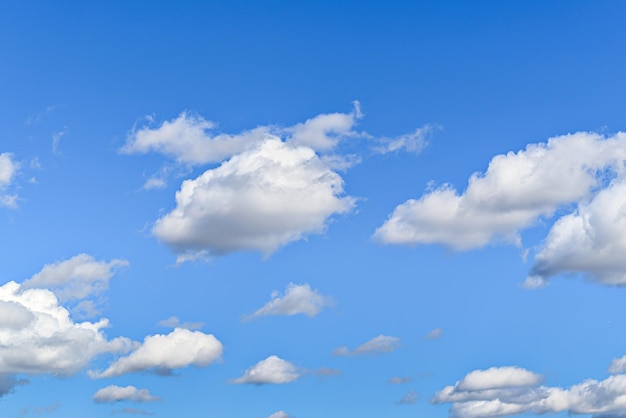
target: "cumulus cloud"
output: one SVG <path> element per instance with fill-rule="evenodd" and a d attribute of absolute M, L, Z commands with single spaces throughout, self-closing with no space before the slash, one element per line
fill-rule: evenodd
<path fill-rule="evenodd" d="M 12 183 L 19 168 L 19 164 L 13 159 L 13 154 L 9 153 L 0 153 L 0 206 L 3 206 L 11 208 L 15 208 L 17 205 L 17 195 L 8 193 L 7 190 Z"/>
<path fill-rule="evenodd" d="M 2 373 L 0 376 L 0 398 L 5 395 L 11 393 L 17 386 L 24 385 L 30 382 L 26 379 L 18 379 L 15 375 L 11 374 L 6 374 Z"/>
<path fill-rule="evenodd" d="M 8 381 L 14 381 L 10 375 L 21 374 L 35 374 L 72 375 L 82 369 L 95 357 L 104 353 L 127 353 L 132 347 L 132 342 L 126 338 L 116 338 L 109 341 L 102 330 L 108 326 L 106 318 L 94 323 L 90 322 L 74 323 L 67 309 L 59 305 L 56 295 L 45 289 L 24 289 L 17 283 L 12 281 L 0 286 L 0 375 L 7 376 Z"/>
<path fill-rule="evenodd" d="M 580 203 L 576 211 L 560 218 L 552 227 L 542 247 L 536 256 L 529 276 L 524 283 L 525 288 L 545 287 L 550 277 L 566 272 L 581 273 L 589 279 L 607 285 L 626 286 L 626 213 L 626 180 L 613 181 L 607 188 L 598 192 L 590 201 Z"/>
<path fill-rule="evenodd" d="M 87 254 L 80 254 L 67 260 L 45 265 L 42 270 L 23 282 L 22 288 L 26 289 L 33 288 L 46 288 L 52 290 L 62 301 L 82 299 L 102 292 L 108 288 L 108 281 L 114 274 L 116 270 L 129 265 L 127 260 L 115 259 L 109 262 L 97 261 L 91 256 Z"/>
<path fill-rule="evenodd" d="M 168 374 L 170 370 L 190 366 L 205 367 L 220 359 L 223 351 L 222 343 L 211 334 L 206 334 L 199 331 L 192 331 L 182 328 L 177 328 L 167 335 L 158 334 L 146 337 L 143 343 L 128 356 L 117 359 L 103 372 L 90 371 L 90 376 L 94 378 L 101 378 L 119 376 L 124 374 L 152 370 L 159 374 Z"/>
<path fill-rule="evenodd" d="M 277 291 L 272 292 L 271 299 L 268 303 L 256 311 L 251 318 L 262 316 L 273 315 L 289 315 L 304 314 L 310 317 L 316 316 L 323 308 L 332 304 L 332 299 L 321 294 L 316 290 L 311 289 L 310 285 L 306 284 L 298 285 L 291 283 L 286 288 L 284 295 L 282 295 Z"/>
<path fill-rule="evenodd" d="M 268 139 L 252 149 L 235 156 L 217 168 L 208 170 L 195 179 L 184 181 L 181 188 L 176 194 L 176 208 L 158 220 L 153 229 L 153 234 L 176 252 L 180 261 L 230 253 L 241 250 L 258 250 L 268 255 L 281 246 L 312 233 L 322 233 L 325 229 L 330 216 L 349 212 L 354 205 L 354 198 L 343 196 L 343 181 L 339 175 L 326 167 L 311 148 L 289 146 L 278 139 Z"/>
<path fill-rule="evenodd" d="M 372 355 L 395 351 L 400 345 L 400 339 L 395 337 L 387 336 L 381 334 L 361 345 L 353 350 L 350 350 L 346 347 L 341 347 L 333 351 L 333 355 L 338 356 L 370 355 Z"/>
<path fill-rule="evenodd" d="M 622 374 L 611 376 L 601 381 L 590 379 L 567 388 L 552 387 L 539 385 L 541 377 L 534 373 L 518 367 L 503 367 L 471 372 L 453 386 L 449 386 L 436 393 L 431 402 L 436 403 L 452 403 L 451 415 L 458 418 L 472 418 L 493 417 L 528 413 L 540 414 L 566 412 L 570 414 L 593 414 L 597 416 L 617 415 L 626 408 L 626 375 Z"/>
<path fill-rule="evenodd" d="M 290 418 L 291 416 L 285 412 L 281 410 L 270 415 L 268 418 Z"/>
<path fill-rule="evenodd" d="M 623 176 L 626 154 L 626 134 L 620 133 L 608 138 L 594 133 L 581 132 L 574 134 L 551 138 L 547 143 L 530 144 L 524 150 L 494 157 L 490 162 L 486 173 L 474 173 L 470 178 L 466 189 L 461 195 L 450 185 L 446 184 L 425 194 L 421 198 L 408 200 L 397 207 L 384 224 L 375 231 L 374 238 L 382 243 L 411 245 L 440 243 L 458 250 L 464 250 L 480 247 L 498 239 L 520 244 L 519 230 L 531 225 L 541 216 L 550 216 L 561 206 L 577 202 L 590 196 L 596 188 L 601 187 L 607 176 Z"/>
<path fill-rule="evenodd" d="M 297 367 L 291 363 L 276 356 L 272 355 L 261 361 L 252 367 L 246 370 L 242 376 L 236 379 L 232 380 L 232 383 L 241 384 L 254 384 L 258 385 L 267 384 L 282 384 L 294 381 L 300 377 L 301 373 Z"/>
<path fill-rule="evenodd" d="M 97 391 L 93 396 L 93 400 L 98 403 L 108 403 L 121 401 L 144 402 L 153 402 L 161 399 L 160 397 L 152 396 L 147 389 L 138 389 L 133 386 L 122 387 L 114 385 L 110 385 Z"/>

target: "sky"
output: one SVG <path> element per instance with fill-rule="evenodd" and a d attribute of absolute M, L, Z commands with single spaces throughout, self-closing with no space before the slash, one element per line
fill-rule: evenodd
<path fill-rule="evenodd" d="M 626 165 L 626 33 L 623 29 L 626 3 L 614 1 L 345 1 L 17 2 L 0 2 L 0 416 L 5 417 L 55 417 L 296 418 L 475 418 L 540 415 L 609 418 L 626 416 Z"/>

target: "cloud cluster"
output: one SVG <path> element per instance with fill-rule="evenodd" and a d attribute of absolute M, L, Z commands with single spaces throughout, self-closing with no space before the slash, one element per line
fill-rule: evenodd
<path fill-rule="evenodd" d="M 133 386 L 122 387 L 114 385 L 110 385 L 97 391 L 93 396 L 93 400 L 98 403 L 107 403 L 123 401 L 130 401 L 138 403 L 141 402 L 151 402 L 159 400 L 162 398 L 151 395 L 147 389 L 138 389 Z"/>
<path fill-rule="evenodd" d="M 185 111 L 176 118 L 155 127 L 150 126 L 155 120 L 149 116 L 147 126 L 132 129 L 119 151 L 124 154 L 160 153 L 172 159 L 180 166 L 196 166 L 219 163 L 219 167 L 209 169 L 196 178 L 185 180 L 176 195 L 176 208 L 156 221 L 152 233 L 170 247 L 177 254 L 179 262 L 248 250 L 259 251 L 267 256 L 282 246 L 312 234 L 323 233 L 333 215 L 348 213 L 354 206 L 355 199 L 343 194 L 343 180 L 336 170 L 345 170 L 359 160 L 358 156 L 337 154 L 336 149 L 340 142 L 356 138 L 375 139 L 366 133 L 355 130 L 356 124 L 362 116 L 359 103 L 355 101 L 353 112 L 321 114 L 292 126 L 265 125 L 235 134 L 217 133 L 217 124 Z M 401 150 L 417 153 L 426 145 L 425 138 L 433 129 L 430 125 L 411 133 L 394 138 L 377 139 L 382 145 L 373 150 L 383 153 Z M 151 176 L 144 185 L 144 189 L 165 188 L 167 171 L 163 168 L 158 175 Z"/>
<path fill-rule="evenodd" d="M 329 216 L 349 212 L 354 205 L 354 198 L 343 196 L 343 179 L 325 165 L 311 148 L 293 147 L 276 138 L 265 140 L 254 148 L 235 156 L 215 169 L 208 170 L 197 178 L 184 181 L 176 196 L 176 208 L 158 220 L 153 229 L 154 235 L 169 246 L 177 253 L 179 261 L 223 254 L 243 250 L 258 250 L 268 255 L 281 246 L 313 233 L 324 232 Z"/>
<path fill-rule="evenodd" d="M 107 339 L 102 330 L 108 326 L 106 318 L 94 323 L 90 322 L 73 323 L 68 310 L 60 305 L 55 294 L 45 289 L 24 289 L 17 283 L 12 281 L 0 286 L 0 375 L 9 377 L 4 381 L 18 383 L 10 376 L 17 374 L 38 374 L 71 375 L 86 367 L 89 362 L 98 355 L 105 353 L 117 354 L 127 352 L 133 347 L 132 342 L 126 338 Z"/>
<path fill-rule="evenodd" d="M 13 155 L 10 153 L 0 153 L 0 206 L 15 208 L 17 204 L 17 195 L 5 192 L 12 183 L 20 165 L 13 159 Z"/>
<path fill-rule="evenodd" d="M 452 403 L 451 416 L 458 418 L 476 418 L 505 416 L 529 413 L 540 414 L 566 412 L 570 414 L 593 414 L 597 416 L 618 416 L 626 409 L 626 375 L 622 374 L 611 376 L 601 381 L 590 379 L 567 388 L 552 387 L 540 385 L 542 376 L 518 367 L 495 367 L 487 370 L 478 370 L 471 372 L 453 386 L 449 386 L 436 393 L 431 402 L 436 403 Z"/>
<path fill-rule="evenodd" d="M 206 334 L 199 331 L 193 331 L 183 328 L 177 328 L 167 335 L 158 334 L 146 337 L 143 343 L 127 356 L 117 359 L 105 370 L 101 372 L 89 371 L 90 376 L 94 378 L 103 378 L 123 375 L 124 374 L 145 371 L 153 371 L 159 374 L 169 374 L 171 370 L 190 366 L 205 367 L 221 358 L 223 347 L 221 342 L 211 334 Z"/>
<path fill-rule="evenodd" d="M 290 283 L 287 287 L 283 296 L 277 291 L 272 292 L 271 299 L 268 303 L 255 312 L 252 317 L 257 317 L 271 315 L 289 315 L 304 314 L 310 317 L 316 316 L 323 308 L 332 304 L 332 299 L 321 294 L 316 290 L 311 289 L 310 285 L 306 284 L 298 285 Z"/>
<path fill-rule="evenodd" d="M 400 339 L 396 337 L 386 336 L 381 334 L 352 350 L 350 350 L 346 347 L 341 347 L 334 350 L 333 355 L 338 356 L 370 355 L 373 355 L 395 351 L 400 345 Z"/>
<path fill-rule="evenodd" d="M 258 385 L 267 384 L 282 384 L 294 381 L 300 377 L 301 373 L 297 367 L 291 363 L 276 356 L 272 355 L 261 361 L 252 367 L 246 370 L 242 376 L 236 379 L 232 380 L 232 383 L 241 384 L 254 384 Z"/>
<path fill-rule="evenodd" d="M 290 418 L 291 416 L 285 412 L 281 410 L 269 415 L 268 418 Z"/>
<path fill-rule="evenodd" d="M 531 144 L 519 152 L 495 156 L 490 162 L 486 173 L 474 173 L 470 178 L 466 190 L 460 194 L 450 185 L 446 184 L 424 194 L 421 198 L 408 200 L 397 207 L 384 224 L 375 231 L 374 238 L 384 244 L 442 244 L 458 250 L 477 248 L 498 240 L 520 244 L 519 231 L 532 225 L 541 217 L 551 217 L 557 209 L 577 204 L 575 211 L 558 219 L 550 231 L 544 246 L 540 249 L 530 274 L 524 285 L 529 288 L 544 286 L 548 278 L 563 272 L 583 273 L 591 279 L 607 284 L 626 284 L 624 274 L 626 265 L 620 256 L 626 246 L 623 238 L 626 234 L 626 213 L 621 209 L 624 205 L 626 146 L 626 134 L 622 132 L 610 137 L 588 132 L 579 133 L 551 138 L 545 143 Z"/>

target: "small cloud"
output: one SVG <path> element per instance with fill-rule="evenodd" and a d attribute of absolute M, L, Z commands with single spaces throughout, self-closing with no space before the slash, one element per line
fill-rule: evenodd
<path fill-rule="evenodd" d="M 291 283 L 287 287 L 284 296 L 277 291 L 272 292 L 271 296 L 272 300 L 255 312 L 250 318 L 271 315 L 285 315 L 289 316 L 299 314 L 304 314 L 310 317 L 316 316 L 323 308 L 332 304 L 332 299 L 319 293 L 317 290 L 312 290 L 308 284 L 298 285 Z"/>
<path fill-rule="evenodd" d="M 158 325 L 169 328 L 183 328 L 193 330 L 202 328 L 205 324 L 202 322 L 189 322 L 181 323 L 178 317 L 172 316 L 164 320 L 158 322 Z"/>
<path fill-rule="evenodd" d="M 350 350 L 346 347 L 340 347 L 333 352 L 333 355 L 338 356 L 370 355 L 372 355 L 395 351 L 400 345 L 400 339 L 396 337 L 386 336 L 381 334 L 361 345 L 354 350 Z"/>
<path fill-rule="evenodd" d="M 146 181 L 143 186 L 143 189 L 146 190 L 163 189 L 167 187 L 167 184 L 164 179 L 152 177 L 147 180 Z"/>
<path fill-rule="evenodd" d="M 109 403 L 123 401 L 130 401 L 138 403 L 141 402 L 151 402 L 161 400 L 161 397 L 152 396 L 147 389 L 138 389 L 133 386 L 122 387 L 114 385 L 110 385 L 97 391 L 93 396 L 93 400 L 98 403 Z"/>
<path fill-rule="evenodd" d="M 429 333 L 424 337 L 427 339 L 432 340 L 440 338 L 442 336 L 443 330 L 440 328 L 435 328 Z"/>
<path fill-rule="evenodd" d="M 412 379 L 409 377 L 393 377 L 388 380 L 388 383 L 393 384 L 404 384 L 410 382 Z"/>
<path fill-rule="evenodd" d="M 377 152 L 383 154 L 400 151 L 404 151 L 418 154 L 428 145 L 427 138 L 436 130 L 442 129 L 439 125 L 427 124 L 422 127 L 415 130 L 414 132 L 406 134 L 393 138 L 386 138 L 378 140 L 382 144 L 373 149 Z"/>
<path fill-rule="evenodd" d="M 285 412 L 281 410 L 270 415 L 268 418 L 291 418 L 291 416 Z"/>
<path fill-rule="evenodd" d="M 231 383 L 240 384 L 253 384 L 257 385 L 270 384 L 282 384 L 292 382 L 299 378 L 301 374 L 297 367 L 291 363 L 273 355 L 259 362 L 254 366 L 246 370 L 243 376 L 231 381 Z"/>
<path fill-rule="evenodd" d="M 420 399 L 419 395 L 416 391 L 412 390 L 411 389 L 408 393 L 403 396 L 400 400 L 396 402 L 398 405 L 409 404 L 413 404 Z"/>
<path fill-rule="evenodd" d="M 64 127 L 62 130 L 52 135 L 52 151 L 53 153 L 58 155 L 60 154 L 59 149 L 59 145 L 62 138 L 67 132 L 67 127 Z"/>

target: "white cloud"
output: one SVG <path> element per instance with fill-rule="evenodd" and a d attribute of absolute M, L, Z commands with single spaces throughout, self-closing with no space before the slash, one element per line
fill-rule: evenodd
<path fill-rule="evenodd" d="M 256 317 L 270 315 L 289 315 L 304 314 L 310 317 L 316 316 L 325 307 L 329 306 L 332 302 L 331 298 L 321 294 L 316 290 L 312 290 L 308 284 L 297 285 L 290 283 L 287 287 L 284 296 L 277 291 L 272 292 L 271 296 L 272 300 L 255 312 L 251 317 Z"/>
<path fill-rule="evenodd" d="M 427 339 L 432 340 L 437 339 L 441 337 L 443 333 L 443 330 L 440 328 L 435 328 L 424 337 Z"/>
<path fill-rule="evenodd" d="M 62 301 L 82 299 L 100 293 L 108 288 L 108 282 L 118 268 L 128 266 L 128 260 L 115 259 L 109 262 L 97 261 L 91 256 L 87 254 L 80 254 L 67 260 L 45 265 L 42 270 L 31 277 L 22 284 L 23 289 L 34 288 L 47 288 L 53 291 Z"/>
<path fill-rule="evenodd" d="M 52 135 L 52 151 L 55 155 L 59 153 L 59 148 L 60 142 L 62 138 L 67 132 L 67 127 L 64 127 L 62 130 Z"/>
<path fill-rule="evenodd" d="M 626 356 L 617 359 L 613 359 L 609 366 L 608 371 L 609 373 L 613 374 L 617 374 L 626 373 Z"/>
<path fill-rule="evenodd" d="M 358 119 L 362 117 L 359 101 L 354 101 L 354 112 L 348 114 L 342 113 L 321 114 L 284 130 L 291 135 L 286 139 L 298 146 L 305 146 L 320 151 L 330 150 L 335 147 L 340 140 L 347 137 L 354 137 L 362 135 L 354 131 L 353 129 Z"/>
<path fill-rule="evenodd" d="M 147 389 L 138 389 L 133 386 L 122 387 L 114 385 L 110 385 L 97 391 L 93 397 L 93 401 L 100 403 L 106 403 L 122 401 L 145 402 L 153 402 L 161 399 L 160 397 L 152 396 Z"/>
<path fill-rule="evenodd" d="M 381 139 L 380 141 L 383 145 L 373 148 L 378 152 L 383 154 L 400 151 L 404 150 L 404 151 L 418 154 L 428 145 L 427 138 L 439 126 L 428 124 L 417 129 L 412 133 L 402 135 L 395 138 Z"/>
<path fill-rule="evenodd" d="M 375 231 L 374 238 L 382 243 L 411 245 L 440 243 L 458 250 L 465 250 L 483 246 L 497 239 L 519 244 L 518 231 L 533 224 L 541 216 L 551 216 L 558 207 L 589 197 L 595 187 L 601 186 L 608 170 L 618 176 L 623 174 L 626 155 L 626 134 L 619 133 L 609 139 L 594 133 L 582 132 L 549 139 L 547 143 L 531 144 L 519 152 L 496 156 L 492 159 L 486 172 L 473 174 L 464 193 L 460 194 L 450 185 L 445 185 L 425 194 L 418 200 L 411 199 L 397 207 L 386 222 Z"/>
<path fill-rule="evenodd" d="M 179 163 L 195 165 L 221 161 L 241 152 L 263 140 L 270 132 L 269 127 L 261 127 L 235 135 L 221 134 L 213 135 L 209 132 L 216 127 L 215 123 L 206 120 L 202 117 L 183 112 L 175 119 L 163 122 L 160 127 L 153 129 L 149 127 L 143 127 L 139 129 L 134 129 L 128 134 L 126 143 L 119 151 L 125 154 L 144 154 L 150 152 L 157 152 L 173 158 Z"/>
<path fill-rule="evenodd" d="M 241 384 L 254 384 L 258 385 L 267 384 L 282 384 L 292 382 L 299 378 L 301 374 L 297 367 L 291 363 L 276 356 L 272 355 L 246 370 L 243 376 L 233 380 L 232 383 Z"/>
<path fill-rule="evenodd" d="M 380 335 L 363 344 L 353 350 L 349 350 L 347 347 L 341 347 L 333 351 L 333 355 L 340 356 L 364 355 L 368 354 L 371 355 L 395 351 L 400 345 L 400 338 L 388 336 Z"/>
<path fill-rule="evenodd" d="M 449 386 L 436 393 L 431 402 L 436 403 L 452 403 L 451 415 L 458 418 L 471 418 L 494 417 L 527 413 L 538 414 L 555 413 L 607 415 L 618 414 L 626 408 L 626 375 L 622 374 L 611 376 L 601 381 L 590 379 L 567 388 L 539 386 L 541 378 L 534 373 L 517 367 L 507 367 L 505 368 L 493 368 L 485 371 L 479 370 L 472 372 L 454 386 Z M 474 384 L 467 384 L 468 378 Z"/>
<path fill-rule="evenodd" d="M 179 261 L 224 254 L 241 250 L 258 250 L 268 255 L 281 246 L 312 233 L 323 233 L 331 215 L 348 212 L 354 205 L 354 198 L 343 196 L 343 181 L 339 175 L 326 167 L 312 149 L 301 147 L 294 148 L 277 139 L 268 139 L 252 149 L 234 157 L 217 168 L 208 170 L 196 179 L 184 181 L 176 196 L 177 207 L 158 220 L 153 229 L 154 235 L 167 244 L 177 253 Z"/>
<path fill-rule="evenodd" d="M 268 418 L 290 418 L 291 416 L 285 412 L 281 410 L 269 415 Z"/>
<path fill-rule="evenodd" d="M 76 323 L 71 320 L 68 310 L 59 305 L 56 296 L 46 289 L 24 289 L 13 281 L 0 286 L 0 375 L 23 374 L 37 374 L 70 375 L 74 374 L 86 366 L 93 358 L 103 353 L 117 353 L 130 351 L 132 342 L 126 338 L 118 338 L 109 341 L 101 330 L 108 326 L 108 321 L 103 319 L 95 323 L 89 322 Z"/>
<path fill-rule="evenodd" d="M 6 193 L 6 189 L 11 185 L 19 168 L 19 164 L 13 160 L 13 154 L 9 153 L 0 153 L 0 206 L 15 208 L 17 204 L 17 195 Z"/>
<path fill-rule="evenodd" d="M 419 395 L 416 391 L 412 390 L 411 390 L 407 393 L 398 401 L 396 403 L 400 405 L 407 404 L 413 404 L 417 401 L 419 400 Z"/>
<path fill-rule="evenodd" d="M 144 183 L 143 188 L 146 190 L 162 189 L 167 187 L 167 183 L 164 179 L 155 177 L 151 177 Z"/>
<path fill-rule="evenodd" d="M 190 366 L 205 367 L 221 358 L 223 348 L 222 343 L 211 334 L 206 334 L 199 331 L 192 331 L 182 328 L 177 328 L 169 334 L 165 335 L 159 334 L 145 337 L 144 342 L 128 356 L 117 359 L 104 372 L 89 372 L 90 376 L 94 378 L 101 378 L 117 376 L 129 373 L 151 370 L 161 373 L 166 374 L 173 369 L 181 368 Z"/>
<path fill-rule="evenodd" d="M 174 328 L 183 328 L 192 330 L 195 329 L 199 329 L 203 327 L 205 323 L 199 322 L 189 322 L 181 323 L 178 317 L 172 316 L 168 318 L 159 322 L 158 324 L 165 327 Z"/>
<path fill-rule="evenodd" d="M 524 284 L 528 288 L 544 286 L 550 277 L 566 272 L 582 273 L 588 278 L 601 284 L 626 286 L 626 214 L 626 181 L 614 181 L 610 186 L 598 192 L 591 201 L 580 203 L 576 211 L 560 218 L 552 227 L 540 251 L 536 256 L 529 276 Z"/>

